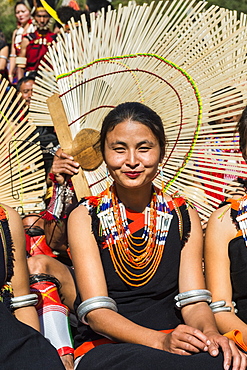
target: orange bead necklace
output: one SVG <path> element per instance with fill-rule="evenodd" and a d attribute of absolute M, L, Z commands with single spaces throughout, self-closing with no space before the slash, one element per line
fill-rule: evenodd
<path fill-rule="evenodd" d="M 154 275 L 157 270 L 162 258 L 166 239 L 172 218 L 172 215 L 168 205 L 163 196 L 161 191 L 155 188 L 152 197 L 150 204 L 145 208 L 144 215 L 144 225 L 142 237 L 137 237 L 131 234 L 128 226 L 128 222 L 124 205 L 117 197 L 114 184 L 105 195 L 101 199 L 98 208 L 99 212 L 97 214 L 100 220 L 100 227 L 106 243 L 108 247 L 112 262 L 117 273 L 125 283 L 131 286 L 138 287 L 142 286 L 148 283 Z"/>

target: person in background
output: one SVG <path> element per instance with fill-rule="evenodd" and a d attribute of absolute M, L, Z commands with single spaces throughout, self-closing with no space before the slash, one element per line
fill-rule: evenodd
<path fill-rule="evenodd" d="M 30 294 L 29 279 L 29 275 L 27 266 L 24 234 L 21 220 L 17 212 L 6 205 L 0 204 L 0 282 L 1 286 L 0 291 L 0 318 L 1 334 L 0 338 L 1 354 L 1 370 L 18 370 L 20 369 L 31 370 L 35 369 L 40 370 L 46 369 L 51 370 L 62 370 L 64 367 L 58 356 L 54 347 L 38 332 L 40 328 L 37 313 L 34 306 L 37 302 L 37 294 Z"/>
<path fill-rule="evenodd" d="M 212 307 L 219 330 L 223 334 L 234 340 L 243 351 L 247 352 L 247 296 L 246 292 L 247 276 L 247 211 L 246 180 L 245 183 L 245 195 L 234 199 L 227 199 L 220 208 L 213 212 L 208 222 L 205 241 L 205 268 L 207 288 L 212 291 Z M 247 158 L 247 108 L 245 108 L 237 126 L 240 148 L 245 162 Z M 247 165 L 243 162 L 243 172 L 247 173 Z"/>
<path fill-rule="evenodd" d="M 9 52 L 9 48 L 6 42 L 6 41 L 5 37 L 2 31 L 0 29 L 0 73 L 4 78 L 8 79 L 7 63 Z"/>
<path fill-rule="evenodd" d="M 96 13 L 100 12 L 103 7 L 105 11 L 107 11 L 109 6 L 113 11 L 114 8 L 111 3 L 110 1 L 106 0 L 87 0 L 86 3 L 87 6 L 90 13 L 92 12 Z"/>
<path fill-rule="evenodd" d="M 50 16 L 47 12 L 42 6 L 38 6 L 35 11 L 34 18 L 37 29 L 35 32 L 29 34 L 24 36 L 21 45 L 21 49 L 18 57 L 16 60 L 18 80 L 26 74 L 32 73 L 37 74 L 38 67 L 40 63 L 47 51 L 49 45 L 51 45 L 57 35 L 49 30 Z"/>
<path fill-rule="evenodd" d="M 17 83 L 16 72 L 16 57 L 18 57 L 20 53 L 21 47 L 21 43 L 24 35 L 31 33 L 35 31 L 35 27 L 33 24 L 31 15 L 32 5 L 26 0 L 18 0 L 16 3 L 14 8 L 17 21 L 17 27 L 14 31 L 12 37 L 12 41 L 10 53 L 9 58 L 10 62 L 8 75 L 10 83 L 15 84 Z"/>
<path fill-rule="evenodd" d="M 52 165 L 54 154 L 58 145 L 58 140 L 56 135 L 54 131 L 54 126 L 38 126 L 34 132 L 39 134 L 39 135 L 34 142 L 40 142 L 42 153 L 43 151 L 44 169 L 45 167 L 46 178 L 48 174 Z M 25 101 L 29 108 L 30 107 L 31 99 L 33 91 L 35 81 L 35 77 L 33 75 L 29 75 L 24 77 L 19 80 L 16 86 L 17 90 L 22 94 L 22 97 Z"/>

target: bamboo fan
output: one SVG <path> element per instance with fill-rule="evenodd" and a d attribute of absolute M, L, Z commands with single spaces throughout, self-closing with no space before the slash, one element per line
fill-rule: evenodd
<path fill-rule="evenodd" d="M 21 96 L 16 94 L 16 89 L 9 86 L 7 80 L 3 79 L 0 82 L 0 139 L 1 143 L 0 150 L 0 202 L 4 203 L 24 213 L 42 209 L 44 205 L 42 201 L 42 197 L 44 193 L 45 175 L 43 168 L 43 157 L 39 145 L 29 145 L 37 136 L 34 132 L 35 126 L 31 126 L 28 122 L 27 107 L 25 107 L 24 102 Z"/>
<path fill-rule="evenodd" d="M 60 95 L 69 130 L 71 140 L 61 147 L 66 150 L 71 145 L 79 131 L 87 129 L 100 130 L 102 120 L 112 107 L 126 101 L 139 101 L 151 107 L 162 117 L 168 140 L 168 145 L 164 162 L 165 184 L 167 193 L 179 192 L 186 195 L 197 207 L 204 221 L 221 201 L 217 198 L 231 188 L 233 179 L 239 176 L 246 177 L 246 165 L 243 165 L 238 148 L 238 140 L 234 134 L 236 118 L 231 118 L 240 114 L 247 102 L 247 86 L 245 82 L 247 69 L 246 57 L 247 23 L 245 14 L 241 14 L 239 20 L 236 12 L 213 6 L 207 10 L 205 1 L 174 1 L 161 1 L 156 4 L 138 6 L 130 2 L 127 7 L 120 7 L 97 18 L 91 17 L 91 33 L 87 29 L 85 19 L 77 26 L 71 21 L 69 34 L 62 33 L 58 38 L 58 42 L 50 48 L 47 54 L 47 62 L 41 65 L 31 106 L 31 114 L 35 123 L 39 124 L 45 121 L 47 125 L 53 124 L 45 101 L 55 93 Z M 105 188 L 105 171 L 103 163 L 97 170 L 84 172 L 92 193 L 97 193 Z M 208 188 L 213 184 L 219 185 L 212 196 Z M 161 179 L 159 174 L 155 180 L 157 185 L 161 186 Z M 224 118 L 225 123 L 218 121 Z M 224 178 L 219 176 L 223 172 Z"/>

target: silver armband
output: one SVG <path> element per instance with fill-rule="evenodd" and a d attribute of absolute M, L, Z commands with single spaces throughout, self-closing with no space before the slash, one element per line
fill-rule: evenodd
<path fill-rule="evenodd" d="M 25 295 L 11 298 L 11 301 L 10 306 L 12 310 L 16 309 L 29 306 L 36 305 L 38 302 L 38 295 L 36 294 L 27 294 L 29 295 Z"/>
<path fill-rule="evenodd" d="M 178 309 L 180 309 L 185 306 L 191 304 L 199 302 L 204 302 L 211 303 L 212 301 L 212 297 L 211 292 L 205 289 L 196 289 L 198 290 L 193 290 L 181 293 L 174 297 L 176 302 L 175 304 Z"/>
<path fill-rule="evenodd" d="M 2 55 L 0 55 L 0 58 L 7 60 L 8 58 L 6 56 Z"/>
<path fill-rule="evenodd" d="M 88 326 L 88 322 L 86 320 L 86 315 L 93 310 L 102 308 L 106 308 L 112 310 L 116 312 L 118 311 L 117 308 L 116 302 L 111 298 L 106 296 L 96 296 L 98 297 L 93 297 L 88 299 L 84 301 L 78 306 L 77 310 L 77 314 L 80 321 Z"/>
<path fill-rule="evenodd" d="M 210 307 L 213 313 L 224 312 L 230 312 L 232 311 L 232 307 L 230 306 L 226 306 L 226 301 L 222 300 L 219 301 L 211 302 Z M 236 304 L 233 300 L 232 304 L 234 308 L 234 312 L 236 313 L 239 311 L 235 308 L 236 306 Z"/>

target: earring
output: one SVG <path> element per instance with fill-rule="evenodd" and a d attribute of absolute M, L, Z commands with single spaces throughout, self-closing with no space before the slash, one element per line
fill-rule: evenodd
<path fill-rule="evenodd" d="M 162 163 L 160 163 L 159 168 L 161 183 L 161 190 L 163 194 L 164 192 L 164 178 L 163 167 Z"/>
<path fill-rule="evenodd" d="M 109 189 L 109 173 L 107 165 L 106 168 L 106 179 L 107 193 L 108 198 L 110 194 Z"/>

